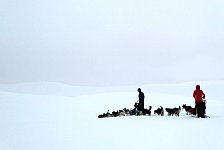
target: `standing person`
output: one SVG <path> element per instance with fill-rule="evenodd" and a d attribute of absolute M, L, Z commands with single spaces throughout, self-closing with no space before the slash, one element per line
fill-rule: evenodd
<path fill-rule="evenodd" d="M 205 96 L 204 92 L 200 89 L 200 85 L 196 85 L 196 89 L 193 93 L 193 96 L 195 100 L 195 106 L 198 119 L 200 117 L 205 118 L 205 102 L 202 100 L 206 97 Z"/>
<path fill-rule="evenodd" d="M 142 89 L 138 88 L 139 96 L 138 94 L 139 100 L 139 111 L 144 111 L 144 97 L 145 99 L 144 93 L 140 90 Z"/>

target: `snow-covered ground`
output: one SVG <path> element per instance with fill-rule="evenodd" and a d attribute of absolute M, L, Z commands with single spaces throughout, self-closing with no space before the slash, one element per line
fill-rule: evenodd
<path fill-rule="evenodd" d="M 29 83 L 5 85 L 0 85 L 0 150 L 88 150 L 92 149 L 97 150 L 105 150 L 126 149 L 131 150 L 142 149 L 165 150 L 163 149 L 176 150 L 197 150 L 201 149 L 206 150 L 224 150 L 224 132 L 223 128 L 224 124 L 224 103 L 223 99 L 224 81 L 207 81 L 205 82 L 194 82 L 171 84 L 162 84 L 122 87 L 75 87 L 58 83 Z M 185 104 L 194 106 L 194 102 L 192 94 L 196 84 L 200 84 L 203 91 L 205 92 L 207 101 L 207 113 L 211 118 L 204 119 L 187 116 L 184 110 L 181 111 L 180 117 L 165 116 L 158 116 L 153 114 L 152 116 L 132 116 L 97 119 L 98 114 L 110 111 L 126 108 L 132 108 L 138 97 L 137 87 L 141 87 L 146 96 L 145 103 L 145 107 L 152 106 L 152 112 L 160 106 L 167 107 L 177 107 Z"/>

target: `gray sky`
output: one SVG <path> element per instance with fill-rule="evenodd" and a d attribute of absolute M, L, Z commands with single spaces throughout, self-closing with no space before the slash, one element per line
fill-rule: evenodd
<path fill-rule="evenodd" d="M 32 82 L 39 81 L 46 81 L 61 82 L 76 85 L 111 85 L 142 84 L 168 82 L 215 79 L 224 79 L 224 72 L 223 67 L 224 61 L 223 56 L 224 42 L 224 2 L 221 0 L 188 0 L 186 1 L 174 0 L 104 0 L 10 0 L 0 1 L 0 83 Z"/>

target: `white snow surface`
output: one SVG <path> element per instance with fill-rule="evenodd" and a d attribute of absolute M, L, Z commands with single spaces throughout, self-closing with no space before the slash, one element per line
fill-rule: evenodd
<path fill-rule="evenodd" d="M 56 83 L 35 83 L 13 84 L 9 85 L 3 84 L 0 85 L 0 150 L 88 150 L 92 149 L 97 150 L 119 150 L 126 149 L 131 150 L 142 149 L 165 150 L 163 149 L 174 150 L 224 150 L 224 132 L 223 128 L 224 124 L 224 103 L 223 99 L 224 81 L 207 81 L 205 82 L 193 82 L 174 84 L 163 84 L 121 87 L 77 87 Z M 158 116 L 153 113 L 154 110 L 161 106 L 165 107 L 177 107 L 185 104 L 194 106 L 194 101 L 192 94 L 196 84 L 200 84 L 202 89 L 206 93 L 207 107 L 206 113 L 211 118 L 198 118 L 187 116 L 185 111 L 182 109 L 179 117 L 173 116 L 167 116 L 167 112 L 164 116 Z M 130 116 L 106 118 L 99 119 L 97 116 L 110 110 L 110 112 L 125 108 L 133 108 L 134 103 L 138 100 L 138 93 L 136 89 L 140 87 L 145 94 L 145 107 L 152 105 L 152 116 Z"/>

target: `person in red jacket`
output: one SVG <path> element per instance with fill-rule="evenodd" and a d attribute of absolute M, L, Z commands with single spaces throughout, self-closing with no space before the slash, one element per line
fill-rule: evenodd
<path fill-rule="evenodd" d="M 200 85 L 196 85 L 196 89 L 193 93 L 193 96 L 195 100 L 195 105 L 197 116 L 200 117 L 205 118 L 205 101 L 204 103 L 205 96 L 204 92 L 200 89 Z"/>

